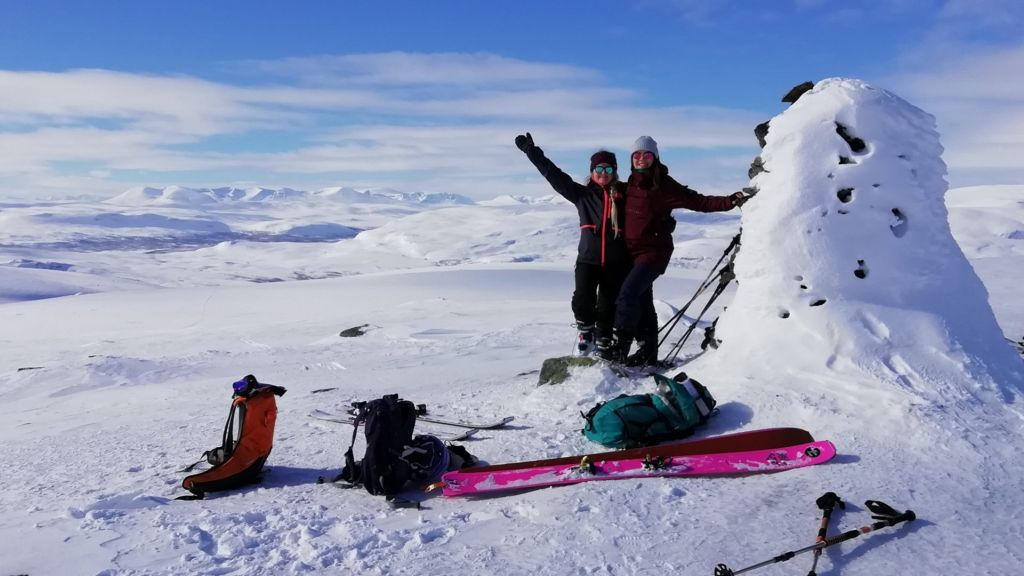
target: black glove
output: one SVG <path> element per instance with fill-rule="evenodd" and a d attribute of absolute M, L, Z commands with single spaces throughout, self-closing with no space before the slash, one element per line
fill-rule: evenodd
<path fill-rule="evenodd" d="M 734 207 L 740 207 L 759 191 L 755 188 L 750 187 L 746 187 L 741 190 L 730 195 L 733 202 Z"/>
<path fill-rule="evenodd" d="M 531 135 L 528 131 L 525 135 L 518 135 L 515 139 L 515 144 L 523 153 L 529 153 L 535 146 Z"/>

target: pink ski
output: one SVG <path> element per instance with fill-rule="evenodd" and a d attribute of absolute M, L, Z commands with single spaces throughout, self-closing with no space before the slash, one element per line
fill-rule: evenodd
<path fill-rule="evenodd" d="M 440 483 L 445 496 L 480 495 L 505 491 L 520 490 L 601 480 L 710 475 L 733 475 L 782 471 L 824 463 L 835 456 L 837 450 L 830 441 L 817 441 L 793 446 L 758 450 L 696 455 L 637 458 L 632 459 L 591 461 L 586 458 L 574 464 L 570 464 L 495 471 L 475 471 L 470 468 L 445 473 Z"/>

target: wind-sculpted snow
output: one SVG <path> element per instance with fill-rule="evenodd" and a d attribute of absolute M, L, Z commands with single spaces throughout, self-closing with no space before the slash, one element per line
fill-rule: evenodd
<path fill-rule="evenodd" d="M 756 354 L 769 370 L 839 371 L 860 370 L 884 382 L 898 383 L 919 402 L 929 403 L 994 397 L 1001 403 L 1024 393 L 1024 372 L 1017 357 L 1002 343 L 1003 335 L 988 302 L 988 292 L 951 233 L 946 203 L 945 167 L 933 117 L 895 95 L 857 80 L 831 79 L 820 82 L 784 112 L 771 120 L 762 156 L 765 170 L 750 182 L 760 191 L 743 209 L 743 243 L 736 261 L 737 293 L 718 327 L 723 356 Z M 988 224 L 1011 230 L 1015 227 L 1005 219 Z"/>

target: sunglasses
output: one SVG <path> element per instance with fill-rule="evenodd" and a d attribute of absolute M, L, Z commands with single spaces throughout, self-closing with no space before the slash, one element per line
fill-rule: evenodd
<path fill-rule="evenodd" d="M 593 172 L 596 174 L 608 174 L 610 175 L 615 173 L 615 167 L 604 165 L 594 167 Z"/>

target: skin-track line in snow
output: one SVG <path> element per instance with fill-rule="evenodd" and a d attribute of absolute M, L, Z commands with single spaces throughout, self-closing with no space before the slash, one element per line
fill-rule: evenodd
<path fill-rule="evenodd" d="M 814 438 L 808 431 L 798 428 L 786 427 L 755 430 L 661 445 L 557 458 L 500 464 L 472 468 L 473 472 L 486 472 L 540 467 L 578 464 L 584 458 L 594 461 L 603 461 L 638 458 L 694 455 L 767 449 L 813 442 Z"/>
<path fill-rule="evenodd" d="M 465 440 L 474 436 L 481 431 L 479 429 L 473 428 L 469 428 L 456 433 L 449 433 L 434 431 L 418 431 L 423 434 L 428 434 L 446 442 L 455 442 Z M 333 423 L 354 425 L 356 421 L 351 417 L 334 415 L 315 410 L 308 415 L 315 419 Z"/>
<path fill-rule="evenodd" d="M 788 447 L 759 450 L 683 456 L 653 457 L 597 461 L 586 459 L 574 464 L 499 471 L 482 472 L 469 468 L 446 473 L 440 482 L 444 496 L 471 496 L 604 480 L 712 475 L 731 475 L 776 472 L 820 464 L 830 460 L 837 454 L 834 445 L 828 441 L 818 441 Z"/>

